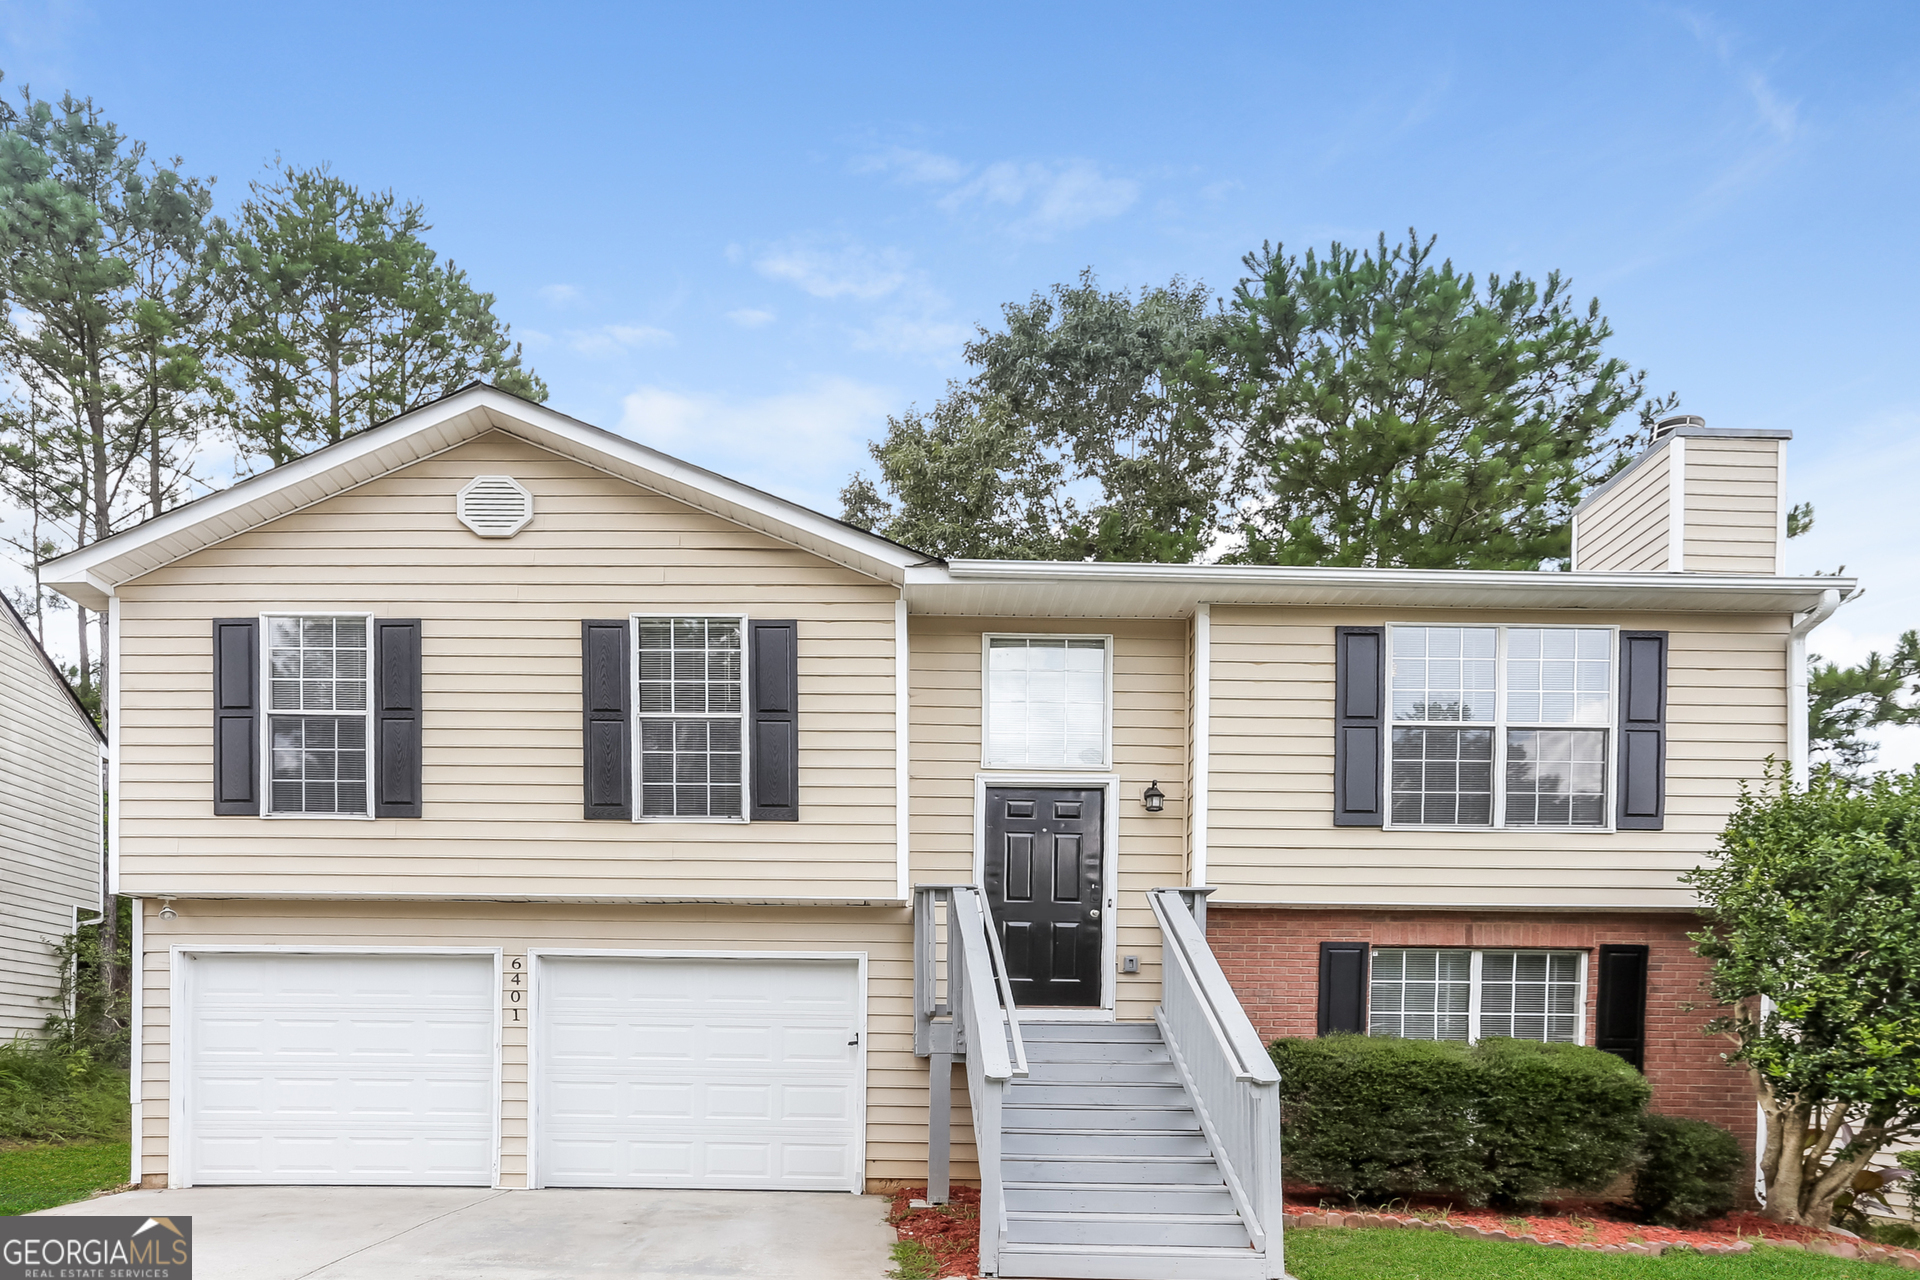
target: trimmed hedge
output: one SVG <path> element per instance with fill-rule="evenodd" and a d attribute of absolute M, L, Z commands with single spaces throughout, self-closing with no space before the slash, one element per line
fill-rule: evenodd
<path fill-rule="evenodd" d="M 1728 1212 L 1737 1202 L 1737 1180 L 1747 1161 L 1735 1136 L 1724 1128 L 1705 1122 L 1647 1113 L 1643 1118 L 1642 1159 L 1634 1174 L 1633 1206 L 1652 1223 L 1683 1226 Z"/>
<path fill-rule="evenodd" d="M 1326 1038 L 1276 1041 L 1271 1051 L 1282 1078 L 1284 1163 L 1287 1177 L 1367 1202 L 1420 1193 L 1446 1193 L 1470 1203 L 1531 1204 L 1552 1190 L 1596 1190 L 1633 1164 L 1641 1139 L 1640 1118 L 1651 1091 L 1643 1075 L 1614 1055 L 1580 1046 L 1500 1039 L 1467 1044 L 1337 1034 Z"/>

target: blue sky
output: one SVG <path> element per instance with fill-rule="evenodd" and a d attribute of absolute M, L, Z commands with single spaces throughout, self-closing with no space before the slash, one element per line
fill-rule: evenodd
<path fill-rule="evenodd" d="M 425 203 L 438 246 L 491 291 L 563 410 L 827 510 L 888 414 L 937 398 L 974 323 L 1088 266 L 1115 287 L 1190 277 L 1228 293 L 1244 253 L 1270 239 L 1294 249 L 1420 228 L 1463 270 L 1567 274 L 1580 296 L 1598 295 L 1618 334 L 1613 348 L 1714 425 L 1793 428 L 1792 496 L 1817 504 L 1817 531 L 1793 544 L 1793 568 L 1849 566 L 1870 590 L 1816 636 L 1816 649 L 1852 659 L 1920 621 L 1920 505 L 1908 496 L 1919 459 L 1920 240 L 1912 235 L 1920 169 L 1920 7 L 1908 5 L 1400 4 L 835 6 L 151 5 L 0 0 L 0 60 L 9 86 L 90 94 L 131 134 L 218 181 L 227 207 L 277 153 Z M 1920 760 L 1918 730 L 1888 744 L 1887 764 Z"/>

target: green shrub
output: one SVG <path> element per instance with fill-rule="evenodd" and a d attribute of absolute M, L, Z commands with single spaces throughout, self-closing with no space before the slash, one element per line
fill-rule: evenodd
<path fill-rule="evenodd" d="M 97 1062 L 87 1050 L 74 1050 L 54 1042 L 21 1039 L 0 1043 L 0 1142 L 124 1138 L 128 1131 L 130 1115 L 127 1072 Z"/>
<path fill-rule="evenodd" d="M 1683 1226 L 1728 1212 L 1737 1203 L 1737 1180 L 1747 1161 L 1734 1134 L 1711 1123 L 1648 1113 L 1642 1117 L 1642 1158 L 1634 1174 L 1632 1202 L 1637 1211 L 1653 1223 Z"/>
<path fill-rule="evenodd" d="M 1553 1190 L 1592 1191 L 1602 1188 L 1633 1163 L 1641 1141 L 1640 1121 L 1651 1091 L 1645 1076 L 1615 1055 L 1584 1046 L 1511 1039 L 1485 1039 L 1471 1051 L 1478 1070 L 1475 1140 L 1496 1199 L 1512 1204 L 1533 1204 Z"/>
<path fill-rule="evenodd" d="M 1532 1202 L 1551 1189 L 1584 1190 L 1603 1186 L 1631 1163 L 1639 1143 L 1638 1119 L 1650 1092 L 1642 1075 L 1616 1057 L 1590 1048 L 1496 1039 L 1466 1044 L 1346 1035 L 1307 1040 L 1281 1040 L 1272 1045 L 1284 1103 L 1283 1152 L 1287 1177 L 1364 1201 L 1440 1191 L 1472 1204 Z"/>

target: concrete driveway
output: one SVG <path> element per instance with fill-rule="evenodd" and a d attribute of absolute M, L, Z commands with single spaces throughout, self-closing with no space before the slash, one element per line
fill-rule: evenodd
<path fill-rule="evenodd" d="M 127 1192 L 44 1211 L 48 1215 L 184 1215 L 193 1218 L 196 1280 L 538 1280 L 607 1276 L 685 1280 L 880 1280 L 890 1263 L 885 1197 L 824 1193 L 640 1190 L 497 1190 L 420 1188 L 207 1188 Z"/>

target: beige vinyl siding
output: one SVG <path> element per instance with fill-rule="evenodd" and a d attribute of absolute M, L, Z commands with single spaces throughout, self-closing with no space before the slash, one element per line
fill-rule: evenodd
<path fill-rule="evenodd" d="M 1691 572 L 1770 574 L 1777 572 L 1780 502 L 1780 469 L 1785 442 L 1776 440 L 1688 438 L 1683 479 L 1685 536 L 1684 567 Z"/>
<path fill-rule="evenodd" d="M 1661 447 L 1579 514 L 1576 571 L 1661 571 L 1669 568 L 1669 471 L 1673 456 L 1671 448 Z"/>
<path fill-rule="evenodd" d="M 127 892 L 592 898 L 893 900 L 896 896 L 893 772 L 893 587 L 496 431 L 185 558 L 123 586 L 122 868 Z M 678 611 L 799 619 L 799 823 L 589 822 L 582 817 L 581 619 Z M 423 818 L 400 820 L 215 817 L 212 812 L 211 618 L 274 611 L 335 611 L 423 619 Z M 479 539 L 454 519 L 455 493 L 477 474 L 511 474 L 535 495 L 531 526 L 511 539 Z"/>
<path fill-rule="evenodd" d="M 1692 898 L 1676 877 L 1707 858 L 1741 781 L 1760 777 L 1767 755 L 1786 755 L 1785 618 L 1754 616 L 1487 614 L 1434 609 L 1412 619 L 1376 611 L 1213 607 L 1209 875 L 1218 902 L 1522 907 L 1685 907 Z M 1511 830 L 1434 831 L 1332 826 L 1334 626 L 1413 622 L 1603 624 L 1670 632 L 1666 819 L 1664 830 L 1599 833 Z"/>
<path fill-rule="evenodd" d="M 985 633 L 1113 635 L 1113 772 L 1119 775 L 1117 851 L 1117 955 L 1139 955 L 1139 975 L 1117 975 L 1117 1016 L 1124 1020 L 1150 1020 L 1159 989 L 1159 939 L 1145 890 L 1185 884 L 1187 642 L 1185 621 L 910 618 L 912 663 L 911 878 L 916 882 L 973 882 L 975 779 L 982 771 L 982 638 Z M 1147 815 L 1140 795 L 1156 779 L 1167 798 L 1162 814 Z M 1075 775 L 1062 772 L 1063 786 Z"/>
<path fill-rule="evenodd" d="M 526 903 L 285 902 L 182 900 L 175 921 L 159 920 L 155 902 L 145 902 L 143 967 L 144 1013 L 141 1053 L 141 1173 L 148 1185 L 164 1185 L 168 1171 L 172 948 L 193 946 L 500 947 L 506 962 L 533 949 L 864 952 L 868 956 L 866 1118 L 866 1163 L 868 1179 L 925 1182 L 927 1081 L 925 1064 L 913 1057 L 911 928 L 908 911 L 896 908 Z M 513 1023 L 510 1011 L 502 1019 L 501 1185 L 517 1188 L 526 1184 L 528 1140 L 528 1023 Z M 953 1173 L 960 1179 L 976 1178 L 962 1078 L 957 1072 Z"/>
<path fill-rule="evenodd" d="M 6 880 L 6 907 L 0 914 L 0 1039 L 39 1032 L 55 1006 L 48 1001 L 58 993 L 60 970 L 51 944 L 73 930 L 75 908 L 98 913 L 102 898 L 101 758 L 97 739 L 11 615 L 0 612 L 0 761 L 0 872 Z"/>

